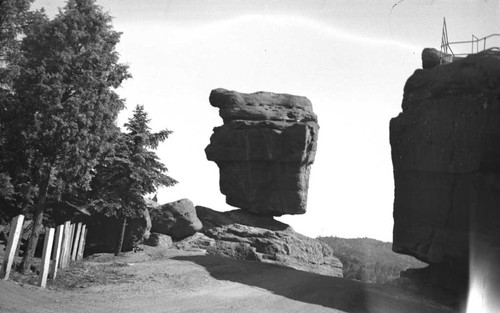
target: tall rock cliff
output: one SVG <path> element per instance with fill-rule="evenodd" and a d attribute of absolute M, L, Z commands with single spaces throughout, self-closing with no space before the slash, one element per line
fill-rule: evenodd
<path fill-rule="evenodd" d="M 470 257 L 477 258 L 475 247 L 483 246 L 492 259 L 500 249 L 500 52 L 489 50 L 449 64 L 418 70 L 405 83 L 401 114 L 390 121 L 390 139 L 395 183 L 393 251 L 411 255 L 431 265 L 420 275 L 432 283 L 437 282 L 446 288 L 457 290 L 466 288 L 468 279 Z"/>
<path fill-rule="evenodd" d="M 225 194 L 227 203 L 253 213 L 276 216 L 287 214 L 303 214 L 306 210 L 310 168 L 315 156 L 319 126 L 310 101 L 304 97 L 264 92 L 249 94 L 240 93 L 223 89 L 214 89 L 209 99 L 212 106 L 219 108 L 225 125 L 214 128 L 214 132 L 205 151 L 208 159 L 216 162 L 220 170 L 220 191 Z"/>

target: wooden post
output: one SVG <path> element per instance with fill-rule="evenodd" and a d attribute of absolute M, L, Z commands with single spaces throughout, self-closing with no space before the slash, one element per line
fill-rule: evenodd
<path fill-rule="evenodd" d="M 49 274 L 49 278 L 54 279 L 56 278 L 60 257 L 63 239 L 64 229 L 64 225 L 59 225 L 57 228 L 55 237 L 54 246 L 52 254 L 52 258 L 51 269 Z"/>
<path fill-rule="evenodd" d="M 85 231 L 85 233 L 83 237 L 83 242 L 81 248 L 82 246 L 81 251 L 81 258 L 83 258 L 84 254 L 85 247 L 86 243 L 86 239 L 88 231 L 88 227 Z"/>
<path fill-rule="evenodd" d="M 14 254 L 14 262 L 16 261 L 15 258 L 19 256 L 19 252 L 22 244 L 22 232 L 24 229 L 24 222 L 22 227 L 20 236 L 18 242 L 15 253 Z"/>
<path fill-rule="evenodd" d="M 17 215 L 13 220 L 10 227 L 8 243 L 6 249 L 0 275 L 3 275 L 3 279 L 6 280 L 9 278 L 10 273 L 15 257 L 15 253 L 17 249 L 17 245 L 23 228 L 24 215 Z"/>
<path fill-rule="evenodd" d="M 66 268 L 66 257 L 68 253 L 68 248 L 70 232 L 70 223 L 68 220 L 64 225 L 64 233 L 62 246 L 60 258 L 59 267 L 62 268 Z"/>
<path fill-rule="evenodd" d="M 47 287 L 46 286 L 48 274 L 50 270 L 50 260 L 52 249 L 54 238 L 54 228 L 46 228 L 46 230 L 43 250 L 41 264 L 41 268 L 38 285 L 43 288 Z"/>
<path fill-rule="evenodd" d="M 77 224 L 76 231 L 74 238 L 74 242 L 72 251 L 71 260 L 74 261 L 76 260 L 76 257 L 79 245 L 82 223 L 81 222 Z"/>
<path fill-rule="evenodd" d="M 68 248 L 66 258 L 66 267 L 70 266 L 71 254 L 74 241 L 73 238 L 74 238 L 75 226 L 76 226 L 75 224 L 71 224 L 70 229 L 69 241 Z"/>
<path fill-rule="evenodd" d="M 76 260 L 80 260 L 83 258 L 84 246 L 86 231 L 86 225 L 83 225 L 81 231 L 80 237 L 79 240 L 78 249 L 77 253 Z"/>

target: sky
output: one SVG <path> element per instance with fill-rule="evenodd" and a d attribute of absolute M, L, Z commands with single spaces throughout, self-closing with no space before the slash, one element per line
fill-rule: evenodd
<path fill-rule="evenodd" d="M 119 117 L 119 126 L 128 120 L 135 105 L 143 104 L 150 117 L 152 130 L 156 131 L 166 128 L 174 132 L 156 151 L 169 170 L 169 175 L 178 180 L 180 184 L 159 190 L 158 197 L 161 204 L 184 198 L 219 211 L 235 209 L 227 204 L 219 189 L 219 172 L 216 163 L 207 161 L 204 151 L 209 142 L 213 127 L 223 125 L 217 109 L 209 104 L 208 97 L 212 89 L 223 88 L 247 93 L 265 91 L 305 96 L 309 98 L 318 117 L 320 128 L 316 158 L 311 170 L 307 212 L 303 215 L 288 215 L 277 218 L 291 225 L 296 231 L 309 236 L 368 237 L 392 242 L 394 185 L 389 140 L 389 120 L 400 113 L 404 85 L 409 76 L 421 65 L 421 50 L 426 47 L 440 48 L 443 19 L 446 17 L 449 41 L 470 40 L 472 34 L 480 38 L 500 31 L 500 8 L 498 0 L 309 0 L 279 0 L 263 1 L 241 0 L 96 0 L 113 18 L 114 28 L 123 33 L 118 48 L 121 62 L 129 65 L 132 76 L 117 92 L 126 100 L 127 108 Z M 36 0 L 34 8 L 44 7 L 50 16 L 66 3 L 62 0 Z"/>

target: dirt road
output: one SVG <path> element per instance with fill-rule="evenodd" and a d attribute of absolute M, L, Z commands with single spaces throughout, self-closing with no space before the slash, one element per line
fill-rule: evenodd
<path fill-rule="evenodd" d="M 49 282 L 49 287 L 43 290 L 28 284 L 10 281 L 0 281 L 0 312 L 52 313 L 87 312 L 91 313 L 108 312 L 239 312 L 373 312 L 387 313 L 396 312 L 434 313 L 451 311 L 392 287 L 366 284 L 310 273 L 273 265 L 241 261 L 206 255 L 202 252 L 189 252 L 146 247 L 144 251 L 115 258 L 110 255 L 101 255 L 89 258 L 84 262 L 74 265 L 71 269 L 62 271 L 55 282 Z"/>

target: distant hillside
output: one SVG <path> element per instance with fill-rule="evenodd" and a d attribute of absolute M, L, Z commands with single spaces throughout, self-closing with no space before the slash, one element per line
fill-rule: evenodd
<path fill-rule="evenodd" d="M 400 272 L 409 268 L 420 268 L 428 265 L 412 257 L 395 253 L 392 250 L 392 243 L 379 241 L 374 239 L 364 238 L 349 239 L 334 237 L 318 237 L 318 239 L 332 247 L 335 256 L 339 258 L 343 264 L 343 270 L 344 278 L 374 283 L 384 283 L 394 279 L 399 278 Z"/>

